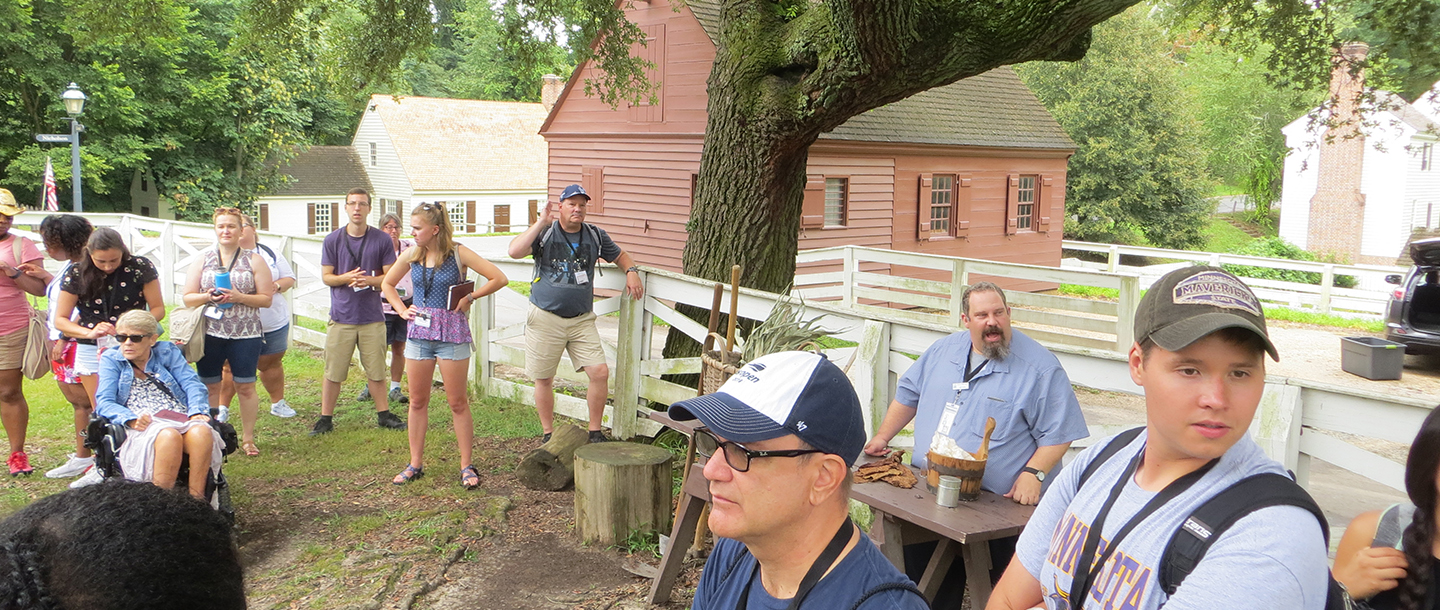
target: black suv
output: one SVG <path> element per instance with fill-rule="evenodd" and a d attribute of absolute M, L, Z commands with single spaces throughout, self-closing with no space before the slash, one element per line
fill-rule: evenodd
<path fill-rule="evenodd" d="M 1389 300 L 1386 321 L 1386 340 L 1406 344 L 1406 354 L 1440 354 L 1440 237 L 1411 242 L 1409 252 L 1414 265 L 1405 275 L 1390 275 L 1385 278 L 1387 282 L 1397 286 Z"/>

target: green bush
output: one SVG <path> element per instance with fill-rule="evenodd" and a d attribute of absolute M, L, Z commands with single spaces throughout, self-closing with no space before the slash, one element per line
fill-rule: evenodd
<path fill-rule="evenodd" d="M 1313 253 L 1304 250 L 1278 237 L 1267 237 L 1252 241 L 1240 247 L 1232 249 L 1232 253 L 1242 255 L 1303 261 L 1319 261 Z M 1236 276 L 1319 285 L 1322 278 L 1322 273 L 1227 264 L 1223 267 Z M 1335 275 L 1333 283 L 1337 287 L 1352 288 L 1358 283 L 1354 276 Z"/>

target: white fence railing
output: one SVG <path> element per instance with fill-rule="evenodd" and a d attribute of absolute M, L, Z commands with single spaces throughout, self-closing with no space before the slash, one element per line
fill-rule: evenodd
<path fill-rule="evenodd" d="M 1296 471 L 1303 483 L 1308 482 L 1310 458 L 1318 458 L 1401 491 L 1404 466 L 1325 431 L 1408 444 L 1434 405 L 1421 399 L 1380 395 L 1317 382 L 1271 376 L 1250 431 L 1270 455 Z M 605 421 L 619 438 L 656 434 L 659 426 L 642 415 L 653 404 L 666 404 L 695 395 L 696 390 L 661 379 L 663 375 L 700 372 L 699 358 L 662 359 L 651 347 L 654 333 L 667 331 L 655 319 L 699 341 L 705 328 L 675 311 L 677 304 L 710 307 L 713 282 L 670 272 L 642 267 L 641 278 L 647 295 L 643 303 L 619 295 L 596 302 L 596 314 L 619 313 L 617 341 L 606 341 L 606 357 L 612 361 L 612 404 L 606 407 Z M 955 331 L 955 325 L 937 314 L 924 319 L 893 309 L 808 301 L 805 316 L 820 317 L 836 338 L 855 342 L 859 346 L 831 352 L 847 372 L 862 401 L 868 433 L 878 424 L 894 395 L 895 384 L 913 362 L 911 355 L 924 352 L 933 342 Z M 533 388 L 497 375 L 498 366 L 524 367 L 523 314 L 526 298 L 506 288 L 472 306 L 471 323 L 477 346 L 470 379 L 475 390 L 533 405 Z M 176 294 L 189 260 L 214 237 L 209 225 L 117 215 L 87 215 L 96 225 L 117 227 L 130 241 L 132 250 L 150 257 L 173 280 L 164 287 L 167 299 Z M 1130 380 L 1127 362 L 1107 344 L 1097 349 L 1049 342 L 1073 383 L 1098 390 L 1143 394 Z M 319 319 L 328 318 L 328 294 L 318 277 L 320 239 L 262 234 L 262 241 L 288 257 L 300 277 L 291 299 L 297 316 Z M 1053 270 L 1057 275 L 967 260 L 955 276 L 963 281 L 973 274 L 1017 273 L 1014 277 L 1069 283 L 1074 270 Z M 742 288 L 737 308 L 741 317 L 763 320 L 781 296 Z M 556 412 L 584 420 L 587 411 L 583 399 L 558 394 Z M 491 259 L 512 278 L 530 278 L 529 261 Z M 614 271 L 596 277 L 597 288 L 614 293 L 623 288 L 624 274 Z M 855 265 L 869 256 L 907 266 L 924 261 L 906 256 L 892 257 L 870 250 L 856 253 Z M 296 327 L 291 335 L 308 345 L 323 346 L 323 334 Z M 558 377 L 585 382 L 563 361 Z M 1134 278 L 1085 272 L 1095 282 Z M 17 220 L 18 225 L 38 224 L 39 214 L 27 213 Z M 878 279 L 865 274 L 859 284 Z"/>
<path fill-rule="evenodd" d="M 1408 270 L 1400 266 L 1356 265 L 1303 261 L 1229 254 L 1071 241 L 1063 241 L 1062 250 L 1103 254 L 1107 257 L 1104 262 L 1065 258 L 1061 267 L 1139 274 L 1142 288 L 1148 288 L 1158 277 L 1173 269 L 1174 265 L 1131 266 L 1121 264 L 1121 256 L 1140 256 L 1157 259 L 1168 259 L 1202 263 L 1216 266 L 1235 265 L 1317 273 L 1321 280 L 1316 284 L 1249 278 L 1243 278 L 1261 300 L 1296 309 L 1311 309 L 1320 313 L 1384 315 L 1391 289 L 1384 280 L 1386 275 L 1403 274 Z M 1334 287 L 1335 276 L 1354 276 L 1358 282 L 1355 288 Z"/>
<path fill-rule="evenodd" d="M 1049 343 L 1124 353 L 1133 342 L 1133 312 L 1138 302 L 1140 285 L 1137 274 L 1061 268 L 906 252 L 856 246 L 843 246 L 799 252 L 794 294 L 811 301 L 833 301 L 855 310 L 929 322 L 946 321 L 953 327 L 961 326 L 962 294 L 972 277 L 1053 284 L 1072 284 L 1117 290 L 1117 302 L 1007 290 L 1013 323 L 1035 339 Z M 840 267 L 833 271 L 807 271 L 805 266 L 825 268 Z"/>

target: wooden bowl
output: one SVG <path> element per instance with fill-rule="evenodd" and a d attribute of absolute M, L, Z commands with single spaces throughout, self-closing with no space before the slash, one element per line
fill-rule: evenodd
<path fill-rule="evenodd" d="M 939 483 L 939 476 L 955 476 L 961 480 L 960 497 L 961 501 L 974 501 L 978 498 L 986 464 L 986 460 L 965 460 L 942 455 L 929 451 L 927 455 L 927 470 L 926 477 L 927 487 L 931 493 L 935 493 Z"/>

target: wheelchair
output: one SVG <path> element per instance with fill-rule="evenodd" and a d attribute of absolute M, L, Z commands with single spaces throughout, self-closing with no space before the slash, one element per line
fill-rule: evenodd
<path fill-rule="evenodd" d="M 86 431 L 85 446 L 94 453 L 94 466 L 103 479 L 119 478 L 124 476 L 119 462 L 118 453 L 129 432 L 128 427 L 97 415 L 91 418 Z M 238 434 L 232 425 L 215 419 L 217 409 L 212 409 L 210 425 L 215 434 L 219 435 L 223 442 L 221 470 L 207 480 L 204 499 L 214 503 L 218 494 L 218 510 L 229 522 L 234 523 L 235 512 L 230 496 L 230 490 L 223 469 L 223 462 L 228 461 L 228 456 L 237 450 L 239 445 Z M 189 456 L 184 455 L 177 476 L 176 489 L 188 490 Z"/>

